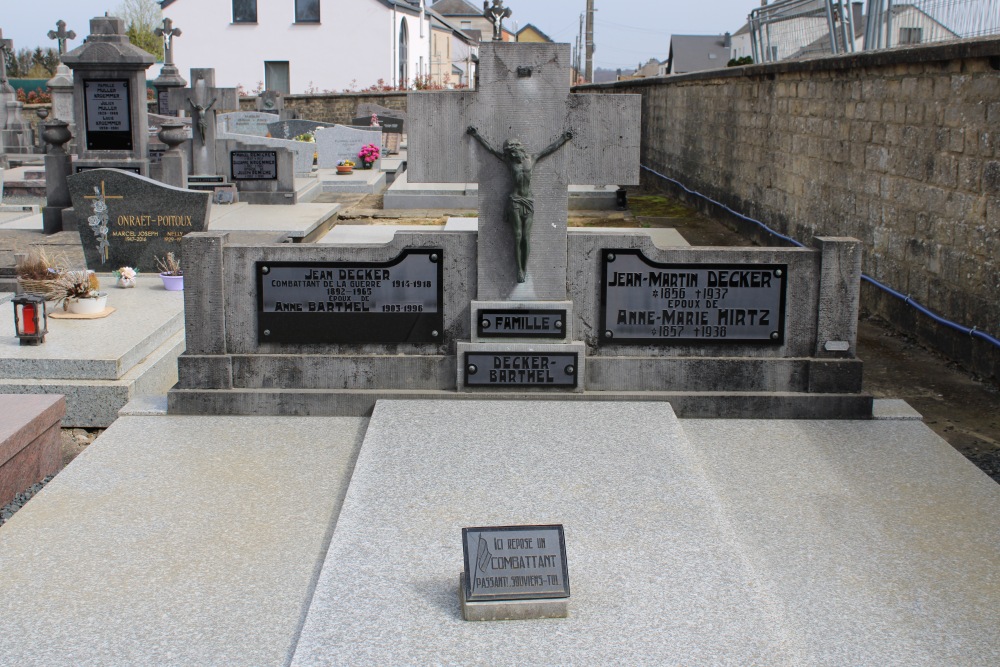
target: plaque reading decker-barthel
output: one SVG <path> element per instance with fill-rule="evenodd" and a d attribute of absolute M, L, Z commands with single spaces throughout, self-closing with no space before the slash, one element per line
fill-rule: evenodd
<path fill-rule="evenodd" d="M 734 343 L 783 344 L 784 334 L 787 265 L 769 264 L 669 264 L 650 261 L 637 250 L 602 250 L 601 344 L 636 344 L 681 343 L 685 344 Z"/>
<path fill-rule="evenodd" d="M 442 341 L 443 321 L 442 249 L 408 249 L 389 262 L 256 262 L 258 300 L 258 342 L 285 343 L 432 343 Z"/>
<path fill-rule="evenodd" d="M 571 597 L 563 525 L 529 525 L 514 526 L 463 528 L 464 574 L 464 595 L 467 602 L 564 598 Z"/>

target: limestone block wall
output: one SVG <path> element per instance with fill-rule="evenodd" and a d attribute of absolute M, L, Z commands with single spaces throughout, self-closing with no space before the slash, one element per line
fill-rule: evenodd
<path fill-rule="evenodd" d="M 863 241 L 863 272 L 953 321 L 1000 336 L 1000 39 L 993 38 L 799 62 L 737 68 L 683 76 L 577 88 L 581 91 L 642 94 L 642 164 L 804 243 L 814 236 L 851 236 Z M 1000 379 L 1000 349 L 938 324 L 865 282 L 861 308 L 884 316 L 979 373 Z"/>

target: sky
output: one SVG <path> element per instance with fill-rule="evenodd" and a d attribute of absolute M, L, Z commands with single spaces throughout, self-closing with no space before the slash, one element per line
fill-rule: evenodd
<path fill-rule="evenodd" d="M 734 32 L 742 26 L 751 10 L 760 5 L 758 0 L 595 0 L 595 66 L 613 69 L 633 67 L 654 57 L 662 61 L 668 57 L 670 34 L 721 34 L 727 31 Z M 47 34 L 59 19 L 67 21 L 67 29 L 75 31 L 78 37 L 67 48 L 75 48 L 89 32 L 89 20 L 119 6 L 121 0 L 0 0 L 0 27 L 4 38 L 14 39 L 14 49 L 55 46 L 55 42 L 48 39 Z M 586 0 L 506 0 L 505 4 L 513 10 L 513 17 L 507 21 L 516 23 L 519 28 L 530 22 L 555 41 L 575 44 L 580 24 L 580 15 L 586 11 Z M 199 0 L 203 2 L 225 2 L 229 0 Z M 469 0 L 473 6 L 479 6 L 479 0 Z"/>

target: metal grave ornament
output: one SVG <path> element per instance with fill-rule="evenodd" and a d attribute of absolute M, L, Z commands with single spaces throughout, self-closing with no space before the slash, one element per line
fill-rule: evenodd
<path fill-rule="evenodd" d="M 601 324 L 600 344 L 735 343 L 784 344 L 787 264 L 672 264 L 653 262 L 637 250 L 606 250 L 602 250 Z"/>
<path fill-rule="evenodd" d="M 443 323 L 443 278 L 441 249 L 408 249 L 389 262 L 256 262 L 258 305 L 258 342 L 339 344 L 348 343 L 436 343 L 442 341 Z"/>
<path fill-rule="evenodd" d="M 464 597 L 467 602 L 567 598 L 571 597 L 566 554 L 564 530 L 562 525 L 528 525 L 524 526 L 480 527 L 462 528 L 464 562 Z"/>

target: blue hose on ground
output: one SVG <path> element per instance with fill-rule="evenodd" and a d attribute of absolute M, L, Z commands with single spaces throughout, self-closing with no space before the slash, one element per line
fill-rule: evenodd
<path fill-rule="evenodd" d="M 971 337 L 980 339 L 1000 348 L 1000 339 L 976 328 L 969 328 L 944 318 L 931 311 L 909 297 L 893 289 L 862 273 L 861 279 L 903 301 L 908 305 L 940 324 Z M 756 225 L 772 235 L 798 247 L 807 247 L 802 243 L 776 231 L 759 221 L 742 214 L 719 202 L 699 192 L 690 189 L 678 181 L 674 179 L 659 173 L 649 167 L 641 166 L 642 169 L 677 186 L 687 193 L 702 199 L 724 210 L 733 216 Z"/>

